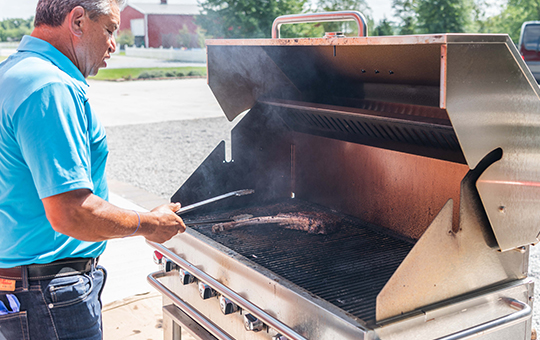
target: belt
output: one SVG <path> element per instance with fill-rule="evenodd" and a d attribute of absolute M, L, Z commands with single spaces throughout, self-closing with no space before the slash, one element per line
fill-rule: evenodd
<path fill-rule="evenodd" d="M 68 276 L 76 274 L 82 274 L 90 272 L 97 264 L 99 258 L 69 258 L 55 261 L 47 264 L 35 264 L 10 268 L 0 268 L 0 278 L 14 280 L 23 280 L 23 270 L 27 268 L 27 276 L 28 280 L 42 280 L 51 279 L 57 277 Z"/>

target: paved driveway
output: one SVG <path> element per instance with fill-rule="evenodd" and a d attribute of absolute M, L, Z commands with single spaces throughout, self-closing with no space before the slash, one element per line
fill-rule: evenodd
<path fill-rule="evenodd" d="M 203 63 L 190 63 L 156 59 L 135 57 L 126 56 L 122 56 L 115 54 L 107 61 L 108 67 L 106 67 L 111 69 L 120 68 L 134 68 L 157 67 L 169 67 L 202 66 L 207 66 Z"/>
<path fill-rule="evenodd" d="M 207 84 L 205 79 L 181 79 L 179 80 L 151 80 L 116 82 L 89 80 L 89 95 L 91 106 L 99 116 L 105 126 L 153 123 L 167 121 L 204 118 L 223 117 L 224 114 Z"/>

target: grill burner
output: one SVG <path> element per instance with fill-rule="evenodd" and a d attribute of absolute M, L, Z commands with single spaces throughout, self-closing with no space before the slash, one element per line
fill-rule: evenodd
<path fill-rule="evenodd" d="M 217 234 L 212 231 L 212 224 L 196 226 L 192 228 L 306 290 L 311 294 L 320 297 L 354 316 L 370 324 L 375 322 L 375 308 L 377 295 L 412 248 L 414 244 L 395 235 L 391 235 L 375 226 L 353 217 L 340 214 L 320 206 L 297 200 L 287 202 L 218 213 L 210 215 L 200 216 L 196 219 L 224 218 L 244 214 L 250 214 L 256 216 L 284 213 L 300 212 L 333 214 L 342 220 L 340 230 L 328 235 L 309 234 L 302 231 L 286 229 L 273 224 L 251 225 L 223 231 Z"/>

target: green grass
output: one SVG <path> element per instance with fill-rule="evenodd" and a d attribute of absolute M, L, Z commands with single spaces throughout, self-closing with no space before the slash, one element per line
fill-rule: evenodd
<path fill-rule="evenodd" d="M 173 67 L 169 68 L 133 68 L 111 69 L 101 69 L 95 77 L 90 77 L 90 79 L 101 80 L 117 80 L 124 79 L 126 80 L 142 78 L 154 78 L 177 77 L 198 75 L 201 76 L 206 76 L 206 67 Z"/>
<path fill-rule="evenodd" d="M 5 56 L 0 56 L 0 62 L 1 62 L 9 57 Z"/>

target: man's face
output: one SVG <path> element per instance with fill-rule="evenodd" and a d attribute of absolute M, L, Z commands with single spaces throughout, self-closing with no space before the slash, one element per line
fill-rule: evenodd
<path fill-rule="evenodd" d="M 112 1 L 111 6 L 111 13 L 108 15 L 103 15 L 94 20 L 86 20 L 89 24 L 83 34 L 77 58 L 79 61 L 79 67 L 85 78 L 96 75 L 99 69 L 107 66 L 105 60 L 110 58 L 110 54 L 116 50 L 116 43 L 113 34 L 118 28 L 120 23 L 120 11 L 116 3 Z"/>

